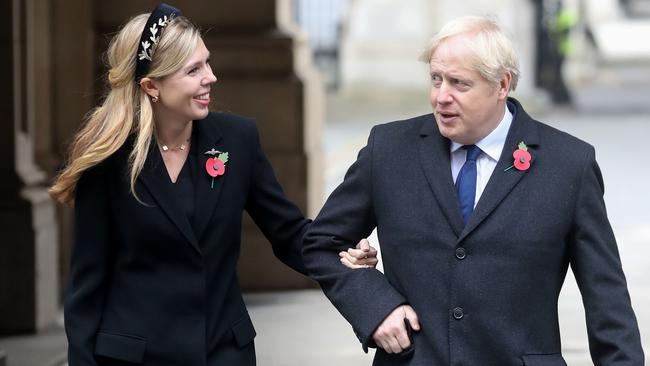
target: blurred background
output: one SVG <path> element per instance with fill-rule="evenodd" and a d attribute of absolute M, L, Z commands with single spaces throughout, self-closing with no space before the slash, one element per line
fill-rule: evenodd
<path fill-rule="evenodd" d="M 645 147 L 650 135 L 650 0 L 400 0 L 169 0 L 203 29 L 206 44 L 212 53 L 212 64 L 219 81 L 213 89 L 213 109 L 249 116 L 257 122 L 265 149 L 288 196 L 313 218 L 329 193 L 339 184 L 374 124 L 430 113 L 428 67 L 416 59 L 432 35 L 447 21 L 460 15 L 495 15 L 509 32 L 519 53 L 522 75 L 515 95 L 532 116 L 594 144 L 606 184 L 605 197 L 646 352 L 650 343 L 650 197 L 650 168 Z M 67 145 L 86 113 L 96 104 L 105 89 L 103 55 L 111 35 L 133 15 L 150 11 L 158 2 L 145 0 L 2 0 L 0 12 L 6 16 L 0 24 L 0 114 L 2 118 L 0 140 L 0 366 L 65 366 L 66 341 L 62 328 L 61 293 L 67 281 L 71 240 L 72 209 L 52 202 L 45 190 L 63 162 Z M 371 365 L 372 353 L 364 354 L 351 329 L 311 281 L 292 272 L 273 257 L 270 247 L 249 219 L 245 217 L 240 277 L 258 334 L 256 345 L 259 365 Z M 579 291 L 570 272 L 559 302 L 564 357 L 570 365 L 591 365 Z M 374 234 L 372 244 L 381 247 Z"/>

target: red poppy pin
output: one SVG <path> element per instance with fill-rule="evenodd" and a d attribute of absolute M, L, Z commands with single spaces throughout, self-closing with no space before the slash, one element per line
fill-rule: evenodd
<path fill-rule="evenodd" d="M 528 150 L 527 145 L 523 141 L 519 143 L 518 148 L 513 152 L 513 156 L 514 160 L 513 165 L 504 170 L 505 172 L 513 168 L 513 167 L 521 171 L 525 171 L 529 169 L 531 164 L 532 157 Z"/>
<path fill-rule="evenodd" d="M 211 188 L 213 188 L 214 182 L 214 178 L 223 175 L 225 172 L 225 165 L 228 161 L 229 157 L 229 152 L 223 152 L 213 149 L 209 150 L 211 151 L 206 151 L 204 154 L 212 156 L 207 159 L 205 167 L 208 174 L 212 177 Z"/>

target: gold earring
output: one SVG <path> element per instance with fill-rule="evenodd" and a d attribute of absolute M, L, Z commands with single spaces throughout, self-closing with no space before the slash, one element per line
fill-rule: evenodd
<path fill-rule="evenodd" d="M 159 96 L 155 96 L 151 97 L 152 102 L 155 103 L 157 102 L 159 98 L 157 97 Z"/>

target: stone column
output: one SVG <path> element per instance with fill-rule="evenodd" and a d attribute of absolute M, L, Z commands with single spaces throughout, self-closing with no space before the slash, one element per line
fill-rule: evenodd
<path fill-rule="evenodd" d="M 57 235 L 53 203 L 47 194 L 44 184 L 45 175 L 35 164 L 35 109 L 42 105 L 37 99 L 41 97 L 47 98 L 37 86 L 37 80 L 49 71 L 40 68 L 41 62 L 37 57 L 47 57 L 47 53 L 42 53 L 42 38 L 48 34 L 47 20 L 39 19 L 47 2 L 13 0 L 2 2 L 0 9 L 7 17 L 0 27 L 0 73 L 4 74 L 0 88 L 0 115 L 5 118 L 0 135 L 0 177 L 0 228 L 3 244 L 0 251 L 0 333 L 5 334 L 36 332 L 52 323 L 58 310 Z"/>
<path fill-rule="evenodd" d="M 51 178 L 55 173 L 51 168 L 62 166 L 71 137 L 78 129 L 84 116 L 96 103 L 100 93 L 95 93 L 95 71 L 101 63 L 101 53 L 95 52 L 95 33 L 93 29 L 93 2 L 84 0 L 53 1 L 51 12 L 51 63 L 50 67 L 51 93 L 50 141 L 51 147 L 45 154 L 51 157 L 49 173 Z M 73 239 L 73 208 L 69 205 L 57 205 L 57 212 L 60 246 L 60 281 L 63 287 L 67 285 L 70 265 L 70 256 Z M 76 21 L 69 21 L 72 17 Z"/>

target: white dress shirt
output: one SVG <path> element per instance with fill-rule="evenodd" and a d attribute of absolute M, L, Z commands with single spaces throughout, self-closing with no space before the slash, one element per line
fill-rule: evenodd
<path fill-rule="evenodd" d="M 477 177 L 476 194 L 474 204 L 475 208 L 492 174 L 501 155 L 509 129 L 511 125 L 513 117 L 506 105 L 504 116 L 496 128 L 487 136 L 475 144 L 482 150 L 477 159 Z M 466 150 L 462 148 L 462 144 L 452 141 L 451 148 L 451 167 L 453 180 L 455 184 L 458 175 L 466 159 Z"/>

